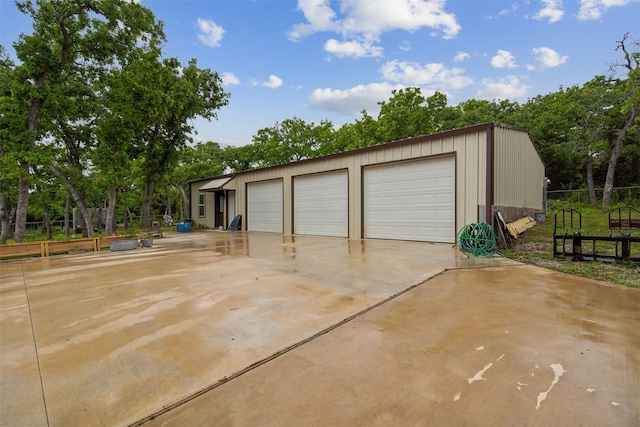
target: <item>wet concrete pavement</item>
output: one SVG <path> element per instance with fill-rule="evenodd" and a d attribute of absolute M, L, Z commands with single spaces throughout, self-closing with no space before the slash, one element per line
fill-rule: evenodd
<path fill-rule="evenodd" d="M 505 259 L 468 258 L 446 245 L 418 243 L 207 231 L 170 235 L 147 249 L 0 262 L 0 425 L 14 426 L 129 425 L 142 420 L 151 425 L 640 425 L 640 291 L 591 281 L 518 264 Z"/>

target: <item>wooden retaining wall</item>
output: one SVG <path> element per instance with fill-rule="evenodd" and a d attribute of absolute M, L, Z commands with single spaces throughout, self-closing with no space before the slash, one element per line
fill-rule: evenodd
<path fill-rule="evenodd" d="M 30 256 L 38 256 L 42 257 L 60 253 L 65 253 L 74 249 L 82 249 L 90 251 L 99 251 L 103 248 L 108 248 L 111 242 L 119 240 L 140 239 L 140 235 L 119 235 L 117 236 L 111 236 L 75 239 L 64 241 L 46 241 L 19 243 L 0 245 L 0 258 Z"/>

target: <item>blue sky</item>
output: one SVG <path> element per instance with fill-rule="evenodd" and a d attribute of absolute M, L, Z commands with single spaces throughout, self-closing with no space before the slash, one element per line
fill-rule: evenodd
<path fill-rule="evenodd" d="M 437 91 L 445 93 L 451 106 L 468 99 L 507 99 L 524 103 L 529 98 L 588 81 L 597 75 L 607 74 L 610 64 L 621 57 L 615 50 L 616 42 L 628 31 L 633 39 L 640 39 L 640 0 L 540 0 L 518 1 L 486 0 L 193 0 L 140 0 L 164 23 L 167 42 L 164 48 L 166 56 L 177 57 L 184 63 L 195 57 L 199 66 L 217 71 L 223 78 L 225 90 L 231 94 L 229 105 L 218 111 L 218 121 L 195 120 L 196 141 L 214 141 L 224 145 L 243 145 L 251 142 L 258 130 L 295 116 L 316 124 L 323 119 L 331 120 L 336 127 L 356 121 L 363 109 L 376 118 L 378 111 L 377 102 L 388 100 L 392 90 L 418 85 L 426 97 Z M 21 33 L 31 33 L 30 21 L 19 13 L 12 0 L 0 0 L 0 43 L 12 53 L 11 45 Z"/>

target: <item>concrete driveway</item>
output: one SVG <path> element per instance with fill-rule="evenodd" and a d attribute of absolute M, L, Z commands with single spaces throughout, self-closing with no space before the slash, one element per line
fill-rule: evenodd
<path fill-rule="evenodd" d="M 469 258 L 447 245 L 405 242 L 208 231 L 176 234 L 154 242 L 153 249 L 0 261 L 0 425 L 13 426 L 133 425 L 248 425 L 640 425 L 640 291 L 568 276 L 498 258 Z"/>

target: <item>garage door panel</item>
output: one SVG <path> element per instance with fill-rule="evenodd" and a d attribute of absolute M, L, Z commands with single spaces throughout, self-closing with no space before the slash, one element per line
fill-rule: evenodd
<path fill-rule="evenodd" d="M 248 214 L 248 230 L 253 231 L 258 231 L 283 233 L 283 193 L 281 180 L 268 181 L 256 182 L 247 184 Z"/>
<path fill-rule="evenodd" d="M 410 162 L 366 168 L 364 172 L 364 211 L 365 237 L 377 238 L 445 242 L 455 242 L 455 157 L 443 157 L 432 159 L 426 159 Z"/>
<path fill-rule="evenodd" d="M 313 175 L 294 177 L 294 233 L 299 234 L 348 237 L 348 176 L 347 171 L 338 171 Z"/>

